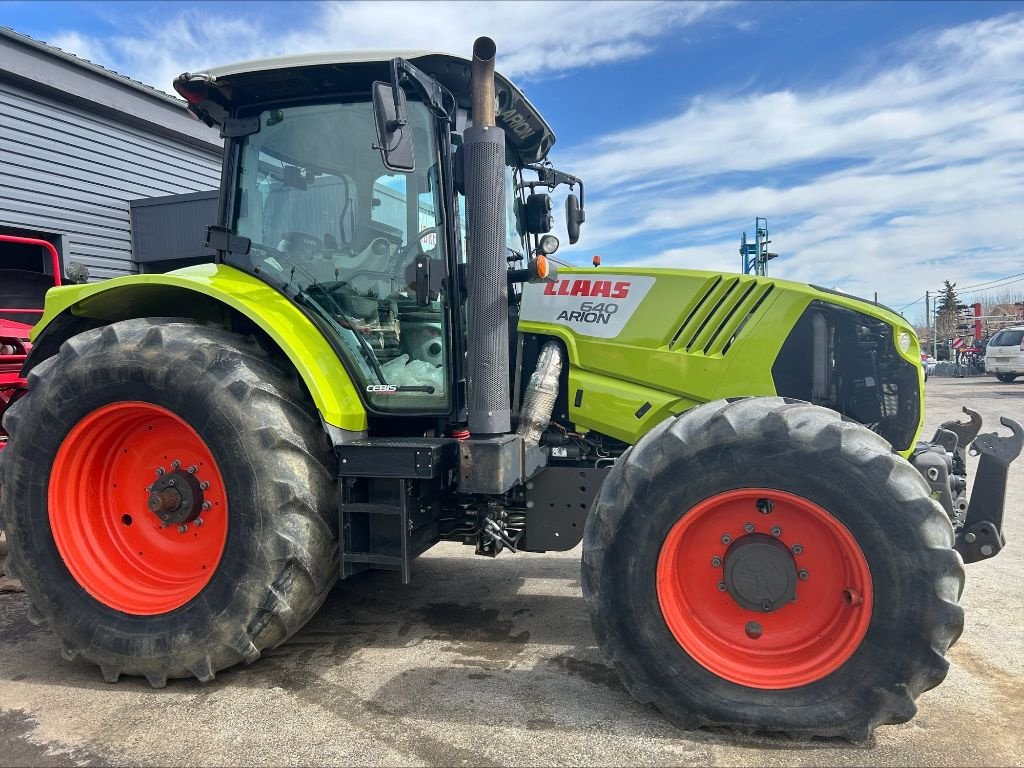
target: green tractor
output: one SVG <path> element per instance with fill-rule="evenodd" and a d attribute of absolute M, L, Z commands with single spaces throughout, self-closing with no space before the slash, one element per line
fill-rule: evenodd
<path fill-rule="evenodd" d="M 10 437 L 0 465 L 0 521 L 10 540 L 10 564 L 31 599 L 31 617 L 58 635 L 66 658 L 95 662 L 106 680 L 143 675 L 155 688 L 190 675 L 204 681 L 285 641 L 313 616 L 336 581 L 372 569 L 394 570 L 408 584 L 416 557 L 442 540 L 475 547 L 476 553 L 567 551 L 582 542 L 582 587 L 598 640 L 629 691 L 685 729 L 709 725 L 862 739 L 877 725 L 911 719 L 917 697 L 947 675 L 946 651 L 962 632 L 963 564 L 998 554 L 1007 469 L 1024 437 L 1020 426 L 1004 419 L 1014 436 L 979 435 L 980 420 L 946 423 L 931 443 L 918 442 L 924 400 L 918 342 L 908 323 L 883 307 L 822 288 L 760 277 L 682 270 L 554 269 L 550 190 L 567 184 L 567 238 L 575 243 L 584 218 L 582 181 L 548 162 L 555 135 L 521 91 L 494 70 L 495 43 L 480 37 L 472 59 L 422 52 L 287 57 L 181 75 L 174 84 L 194 113 L 226 138 L 218 222 L 208 229 L 216 263 L 50 290 L 25 368 L 29 388 L 3 418 Z M 966 503 L 965 450 L 982 454 L 972 502 Z"/>

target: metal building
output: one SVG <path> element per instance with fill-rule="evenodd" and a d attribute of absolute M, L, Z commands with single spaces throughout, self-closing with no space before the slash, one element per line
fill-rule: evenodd
<path fill-rule="evenodd" d="M 50 241 L 56 246 L 65 265 L 72 260 L 87 265 L 93 280 L 139 272 L 139 253 L 133 255 L 131 201 L 209 191 L 218 188 L 222 146 L 218 133 L 189 115 L 182 100 L 7 29 L 0 28 L 0 234 L 31 236 Z M 195 237 L 189 232 L 183 240 L 181 259 L 202 257 L 201 227 Z M 210 195 L 198 197 L 209 206 Z M 184 202 L 197 201 L 191 195 Z"/>

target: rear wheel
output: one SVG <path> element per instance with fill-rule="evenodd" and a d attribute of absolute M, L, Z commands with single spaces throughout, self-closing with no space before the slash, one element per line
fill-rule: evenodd
<path fill-rule="evenodd" d="M 194 676 L 204 681 L 239 661 L 251 662 L 298 630 L 319 607 L 337 576 L 337 540 L 329 446 L 312 404 L 294 376 L 274 363 L 254 342 L 220 329 L 173 321 L 129 320 L 76 336 L 30 374 L 30 392 L 7 412 L 4 424 L 12 435 L 3 457 L 0 511 L 10 543 L 9 567 L 22 581 L 33 607 L 30 616 L 59 635 L 66 659 L 80 656 L 99 665 L 109 682 L 124 674 L 144 676 L 156 687 L 171 677 Z"/>
<path fill-rule="evenodd" d="M 1006 383 L 1011 383 L 1017 378 L 1017 374 L 996 374 L 996 378 L 1000 381 Z"/>
<path fill-rule="evenodd" d="M 962 631 L 962 611 L 957 605 L 964 575 L 948 518 L 930 498 L 923 478 L 878 436 L 826 409 L 774 397 L 704 405 L 656 428 L 621 459 L 607 477 L 586 525 L 582 583 L 598 639 L 633 695 L 660 708 L 681 728 L 724 724 L 745 729 L 864 739 L 877 724 L 907 721 L 916 712 L 915 697 L 943 680 L 948 666 L 943 654 Z"/>

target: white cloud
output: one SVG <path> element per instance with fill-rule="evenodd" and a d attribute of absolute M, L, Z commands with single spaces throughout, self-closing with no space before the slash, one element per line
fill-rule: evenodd
<path fill-rule="evenodd" d="M 888 53 L 891 64 L 876 73 L 814 90 L 702 96 L 674 115 L 602 136 L 558 161 L 587 179 L 592 192 L 584 238 L 585 254 L 605 249 L 619 255 L 616 261 L 688 268 L 739 269 L 738 242 L 742 228 L 752 235 L 754 215 L 768 217 L 778 258 L 768 268 L 776 276 L 831 285 L 866 296 L 877 290 L 881 300 L 904 304 L 948 278 L 966 284 L 979 282 L 978 276 L 1018 273 L 1024 263 L 1024 242 L 1019 234 L 1024 210 L 1024 15 L 1011 14 L 914 39 Z M 639 253 L 635 242 L 678 242 Z M 562 255 L 581 254 L 581 246 Z"/>
<path fill-rule="evenodd" d="M 132 13 L 128 5 L 115 22 L 128 32 L 101 40 L 72 32 L 59 33 L 54 44 L 166 91 L 177 74 L 235 61 L 314 51 L 364 49 L 428 49 L 469 54 L 474 38 L 485 34 L 494 37 L 498 46 L 499 69 L 510 78 L 530 78 L 637 57 L 648 53 L 655 41 L 726 7 L 726 3 L 700 2 L 503 2 L 481 3 L 453 2 L 377 2 L 358 0 L 354 2 L 317 4 L 312 19 L 299 26 L 275 25 L 259 14 L 259 4 L 228 4 L 237 11 L 230 15 L 189 7 L 167 18 L 151 19 Z"/>

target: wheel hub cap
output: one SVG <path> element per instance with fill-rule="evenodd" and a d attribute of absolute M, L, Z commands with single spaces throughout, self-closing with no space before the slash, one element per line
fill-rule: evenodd
<path fill-rule="evenodd" d="M 770 535 L 755 533 L 741 537 L 731 544 L 724 557 L 724 580 L 728 592 L 738 605 L 749 610 L 771 612 L 792 601 L 796 595 L 797 569 L 793 556 L 784 544 Z"/>

